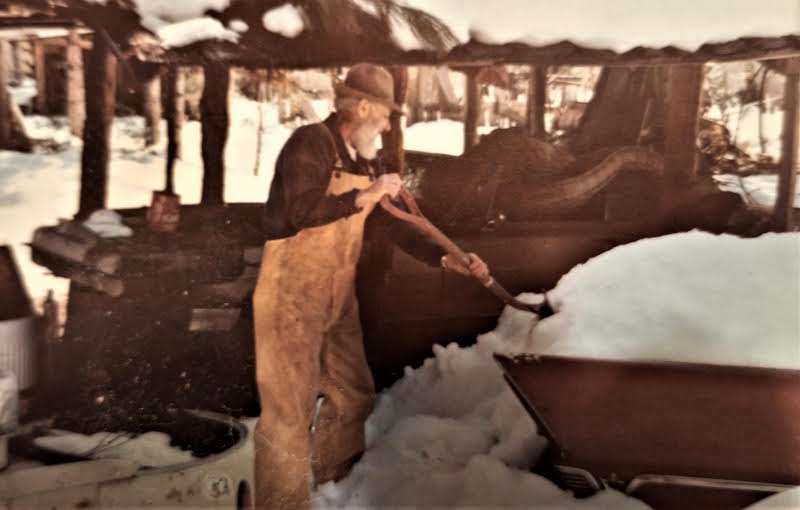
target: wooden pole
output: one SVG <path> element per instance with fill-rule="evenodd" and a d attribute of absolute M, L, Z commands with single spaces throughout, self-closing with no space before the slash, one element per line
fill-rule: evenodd
<path fill-rule="evenodd" d="M 793 216 L 797 174 L 800 169 L 799 141 L 800 131 L 798 127 L 800 120 L 800 57 L 787 60 L 784 102 L 784 112 L 782 142 L 782 153 L 777 198 L 774 211 L 774 226 L 777 231 L 789 232 L 794 230 Z"/>
<path fill-rule="evenodd" d="M 21 43 L 18 41 L 11 41 L 11 54 L 13 73 L 14 81 L 19 82 L 23 79 L 24 75 L 22 67 L 22 61 L 20 57 L 20 53 L 21 51 L 20 47 Z"/>
<path fill-rule="evenodd" d="M 46 73 L 46 63 L 44 43 L 40 40 L 35 39 L 32 41 L 34 52 L 34 71 L 36 82 L 36 94 L 34 106 L 36 112 L 40 114 L 47 114 Z"/>
<path fill-rule="evenodd" d="M 230 80 L 229 66 L 216 62 L 207 62 L 204 67 L 205 82 L 200 104 L 202 127 L 202 155 L 204 170 L 201 197 L 201 204 L 208 205 L 219 205 L 224 203 L 224 154 L 229 122 L 228 111 L 228 96 Z"/>
<path fill-rule="evenodd" d="M 533 137 L 544 138 L 546 134 L 544 118 L 545 114 L 546 96 L 547 72 L 546 67 L 536 66 L 530 66 L 530 78 L 527 107 L 528 129 L 528 134 Z"/>
<path fill-rule="evenodd" d="M 81 181 L 79 210 L 77 214 L 77 218 L 84 218 L 97 209 L 104 208 L 106 204 L 108 167 L 109 160 L 111 127 L 114 115 L 117 72 L 117 61 L 105 39 L 97 34 L 89 58 L 87 74 L 93 78 L 88 83 L 86 94 L 86 120 L 83 132 L 84 142 L 81 163 Z"/>
<path fill-rule="evenodd" d="M 147 70 L 147 76 L 143 83 L 142 87 L 143 115 L 144 113 L 146 127 L 145 134 L 145 145 L 149 146 L 157 144 L 160 140 L 160 123 L 162 115 L 161 98 L 161 88 L 160 67 L 155 67 Z"/>
<path fill-rule="evenodd" d="M 397 172 L 401 174 L 405 174 L 405 161 L 404 142 L 402 120 L 403 113 L 392 111 L 390 119 L 391 129 L 389 133 L 384 134 L 382 139 L 384 149 L 387 153 L 385 158 L 391 172 Z M 392 75 L 394 82 L 394 95 L 395 103 L 402 106 L 404 104 L 408 89 L 408 71 L 406 66 L 392 66 L 388 69 Z"/>
<path fill-rule="evenodd" d="M 71 29 L 68 35 L 68 43 L 66 47 L 66 110 L 71 133 L 78 137 L 82 137 L 83 129 L 86 117 L 85 106 L 85 92 L 83 60 L 80 36 L 77 30 Z"/>
<path fill-rule="evenodd" d="M 165 191 L 169 194 L 174 194 L 174 164 L 176 159 L 180 157 L 181 137 L 184 113 L 184 76 L 179 67 L 171 65 L 166 68 L 165 77 L 165 115 L 167 123 L 167 151 L 166 182 Z"/>
<path fill-rule="evenodd" d="M 479 139 L 477 131 L 478 121 L 480 115 L 481 103 L 479 76 L 479 69 L 469 69 L 465 71 L 467 80 L 466 83 L 466 110 L 464 126 L 464 152 L 478 144 Z"/>
<path fill-rule="evenodd" d="M 699 64 L 680 64 L 669 66 L 667 72 L 667 92 L 665 114 L 665 159 L 667 176 L 672 180 L 680 182 L 690 180 L 696 176 L 698 161 L 696 143 L 701 112 L 700 108 L 701 104 L 703 77 L 703 66 Z"/>
<path fill-rule="evenodd" d="M 12 99 L 10 96 L 6 87 L 8 80 L 9 69 L 7 65 L 10 48 L 8 41 L 0 39 L 0 148 L 9 146 L 11 139 L 11 103 Z"/>

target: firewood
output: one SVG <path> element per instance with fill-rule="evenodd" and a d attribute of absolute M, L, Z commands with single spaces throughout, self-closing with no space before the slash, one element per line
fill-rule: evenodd
<path fill-rule="evenodd" d="M 113 274 L 119 269 L 121 258 L 119 254 L 93 254 L 92 249 L 96 246 L 96 241 L 82 239 L 77 236 L 68 234 L 59 230 L 59 227 L 39 227 L 34 233 L 32 244 L 36 248 L 53 255 L 103 273 Z"/>

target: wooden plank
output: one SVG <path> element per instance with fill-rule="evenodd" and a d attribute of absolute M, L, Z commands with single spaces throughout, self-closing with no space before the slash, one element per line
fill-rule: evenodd
<path fill-rule="evenodd" d="M 527 111 L 528 127 L 528 135 L 541 138 L 546 136 L 544 119 L 546 100 L 547 68 L 543 66 L 530 66 L 530 72 Z"/>
<path fill-rule="evenodd" d="M 91 253 L 97 241 L 81 239 L 59 230 L 61 227 L 40 227 L 35 230 L 31 245 L 36 248 L 61 258 L 107 274 L 113 274 L 120 268 L 121 255 L 112 253 L 102 254 Z"/>
<path fill-rule="evenodd" d="M 241 314 L 241 309 L 237 308 L 195 308 L 191 310 L 191 316 L 188 331 L 195 332 L 208 331 L 219 332 L 223 332 L 232 330 L 238 321 Z"/>
<path fill-rule="evenodd" d="M 478 80 L 479 69 L 470 69 L 465 71 L 467 79 L 466 84 L 466 110 L 464 128 L 464 152 L 478 144 L 479 138 L 477 131 L 478 122 L 480 114 L 481 103 L 480 84 Z"/>
<path fill-rule="evenodd" d="M 89 75 L 93 77 L 89 82 L 86 92 L 86 121 L 84 131 L 84 142 L 81 163 L 81 184 L 78 217 L 85 218 L 95 210 L 104 208 L 106 203 L 111 127 L 114 115 L 117 72 L 117 61 L 105 38 L 98 36 L 89 57 Z"/>
<path fill-rule="evenodd" d="M 85 106 L 86 102 L 85 97 L 84 71 L 83 64 L 83 51 L 81 45 L 80 36 L 77 30 L 73 29 L 69 33 L 65 52 L 66 56 L 66 110 L 71 133 L 75 136 L 82 137 L 86 115 Z"/>
<path fill-rule="evenodd" d="M 204 67 L 205 84 L 200 104 L 202 123 L 202 156 L 204 169 L 201 196 L 201 204 L 208 205 L 219 205 L 224 203 L 224 155 L 228 132 L 229 120 L 229 97 L 230 71 L 227 65 L 209 61 Z"/>
<path fill-rule="evenodd" d="M 784 117 L 782 139 L 782 153 L 777 198 L 774 213 L 774 226 L 777 231 L 789 232 L 794 230 L 793 212 L 796 189 L 796 177 L 800 167 L 800 159 L 798 146 L 800 145 L 798 123 L 800 123 L 800 58 L 795 58 L 787 61 L 784 101 Z"/>

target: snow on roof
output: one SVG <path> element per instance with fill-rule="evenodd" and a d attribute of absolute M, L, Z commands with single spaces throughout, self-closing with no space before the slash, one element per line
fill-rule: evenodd
<path fill-rule="evenodd" d="M 268 10 L 263 17 L 263 23 L 265 28 L 272 32 L 280 34 L 288 38 L 294 38 L 304 30 L 305 26 L 302 15 L 298 8 L 288 3 L 281 6 Z"/>
<path fill-rule="evenodd" d="M 593 0 L 496 0 L 492 2 L 456 0 L 406 0 L 407 5 L 418 8 L 438 17 L 447 24 L 461 42 L 467 42 L 471 35 L 476 41 L 492 44 L 521 42 L 534 46 L 543 46 L 565 41 L 589 48 L 608 49 L 621 53 L 639 46 L 655 48 L 671 46 L 694 52 L 704 43 L 733 41 L 741 37 L 775 37 L 800 34 L 800 3 L 796 0 L 774 0 L 764 3 L 747 0 L 673 0 L 657 2 L 642 2 L 638 0 L 612 0 L 601 2 Z"/>
<path fill-rule="evenodd" d="M 212 39 L 234 42 L 238 41 L 239 35 L 237 31 L 226 28 L 219 20 L 205 16 L 175 23 L 164 25 L 154 31 L 161 40 L 161 44 L 164 48 L 179 47 L 185 46 L 200 41 Z"/>

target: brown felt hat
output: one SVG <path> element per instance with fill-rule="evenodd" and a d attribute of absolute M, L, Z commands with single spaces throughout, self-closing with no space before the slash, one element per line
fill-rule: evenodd
<path fill-rule="evenodd" d="M 364 63 L 353 66 L 348 72 L 344 82 L 335 84 L 336 97 L 347 97 L 362 98 L 382 104 L 394 111 L 402 112 L 402 107 L 394 102 L 394 83 L 391 74 L 383 67 L 371 64 Z"/>

